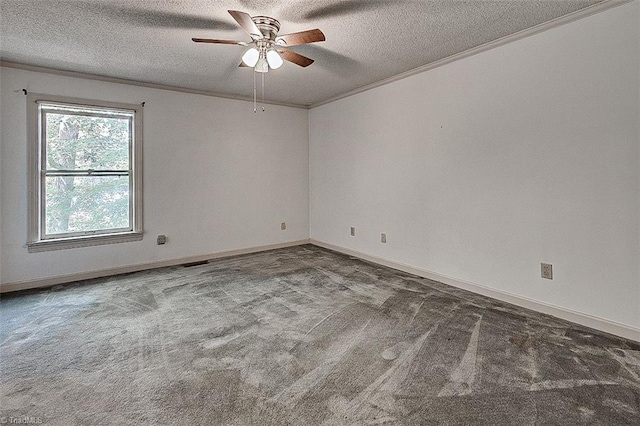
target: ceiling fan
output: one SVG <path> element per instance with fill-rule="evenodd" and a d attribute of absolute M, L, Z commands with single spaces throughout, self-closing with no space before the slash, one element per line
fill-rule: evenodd
<path fill-rule="evenodd" d="M 288 49 L 288 47 L 310 43 L 325 41 L 325 37 L 322 31 L 318 29 L 314 29 L 290 34 L 278 35 L 280 24 L 276 19 L 265 16 L 251 16 L 244 12 L 233 10 L 228 11 L 240 26 L 251 38 L 250 42 L 231 40 L 192 38 L 193 42 L 202 43 L 225 44 L 250 46 L 243 56 L 241 66 L 253 67 L 256 72 L 265 73 L 272 69 L 277 69 L 282 65 L 283 59 L 303 67 L 311 65 L 314 61 L 309 58 Z"/>

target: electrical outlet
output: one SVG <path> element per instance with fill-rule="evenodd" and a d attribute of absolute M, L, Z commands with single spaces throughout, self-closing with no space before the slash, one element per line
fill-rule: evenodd
<path fill-rule="evenodd" d="M 552 280 L 553 278 L 552 264 L 541 263 L 541 277 L 547 279 Z"/>
<path fill-rule="evenodd" d="M 167 238 L 166 235 L 158 235 L 157 238 L 157 245 L 163 245 L 167 242 Z"/>
<path fill-rule="evenodd" d="M 386 233 L 381 233 L 381 241 L 382 243 L 386 243 L 387 242 L 387 238 Z"/>
<path fill-rule="evenodd" d="M 355 236 L 356 229 L 355 228 L 355 227 L 351 226 L 353 227 L 350 227 L 350 234 L 351 236 Z"/>
<path fill-rule="evenodd" d="M 281 230 L 286 230 L 286 222 L 282 222 L 281 225 Z"/>

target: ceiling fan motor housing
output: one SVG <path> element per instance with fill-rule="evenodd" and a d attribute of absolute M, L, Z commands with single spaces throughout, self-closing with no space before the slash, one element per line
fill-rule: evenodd
<path fill-rule="evenodd" d="M 273 18 L 265 16 L 255 16 L 251 18 L 262 33 L 265 38 L 270 40 L 275 43 L 277 35 L 280 28 L 280 24 L 279 21 Z"/>

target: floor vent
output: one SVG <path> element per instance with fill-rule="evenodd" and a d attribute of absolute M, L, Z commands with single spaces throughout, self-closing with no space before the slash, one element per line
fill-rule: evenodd
<path fill-rule="evenodd" d="M 185 263 L 180 266 L 184 267 L 192 267 L 207 264 L 208 262 L 208 260 L 204 260 L 204 261 L 193 262 L 189 263 Z"/>

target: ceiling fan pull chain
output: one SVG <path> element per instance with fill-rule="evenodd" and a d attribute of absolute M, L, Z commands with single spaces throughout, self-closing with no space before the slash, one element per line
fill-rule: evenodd
<path fill-rule="evenodd" d="M 264 99 L 265 85 L 264 81 L 265 77 L 265 73 L 263 73 L 261 74 L 262 78 L 262 111 L 265 112 Z"/>
<path fill-rule="evenodd" d="M 254 70 L 253 75 L 253 93 L 254 109 L 253 107 L 254 113 L 257 113 L 257 99 L 256 80 L 256 73 Z"/>

